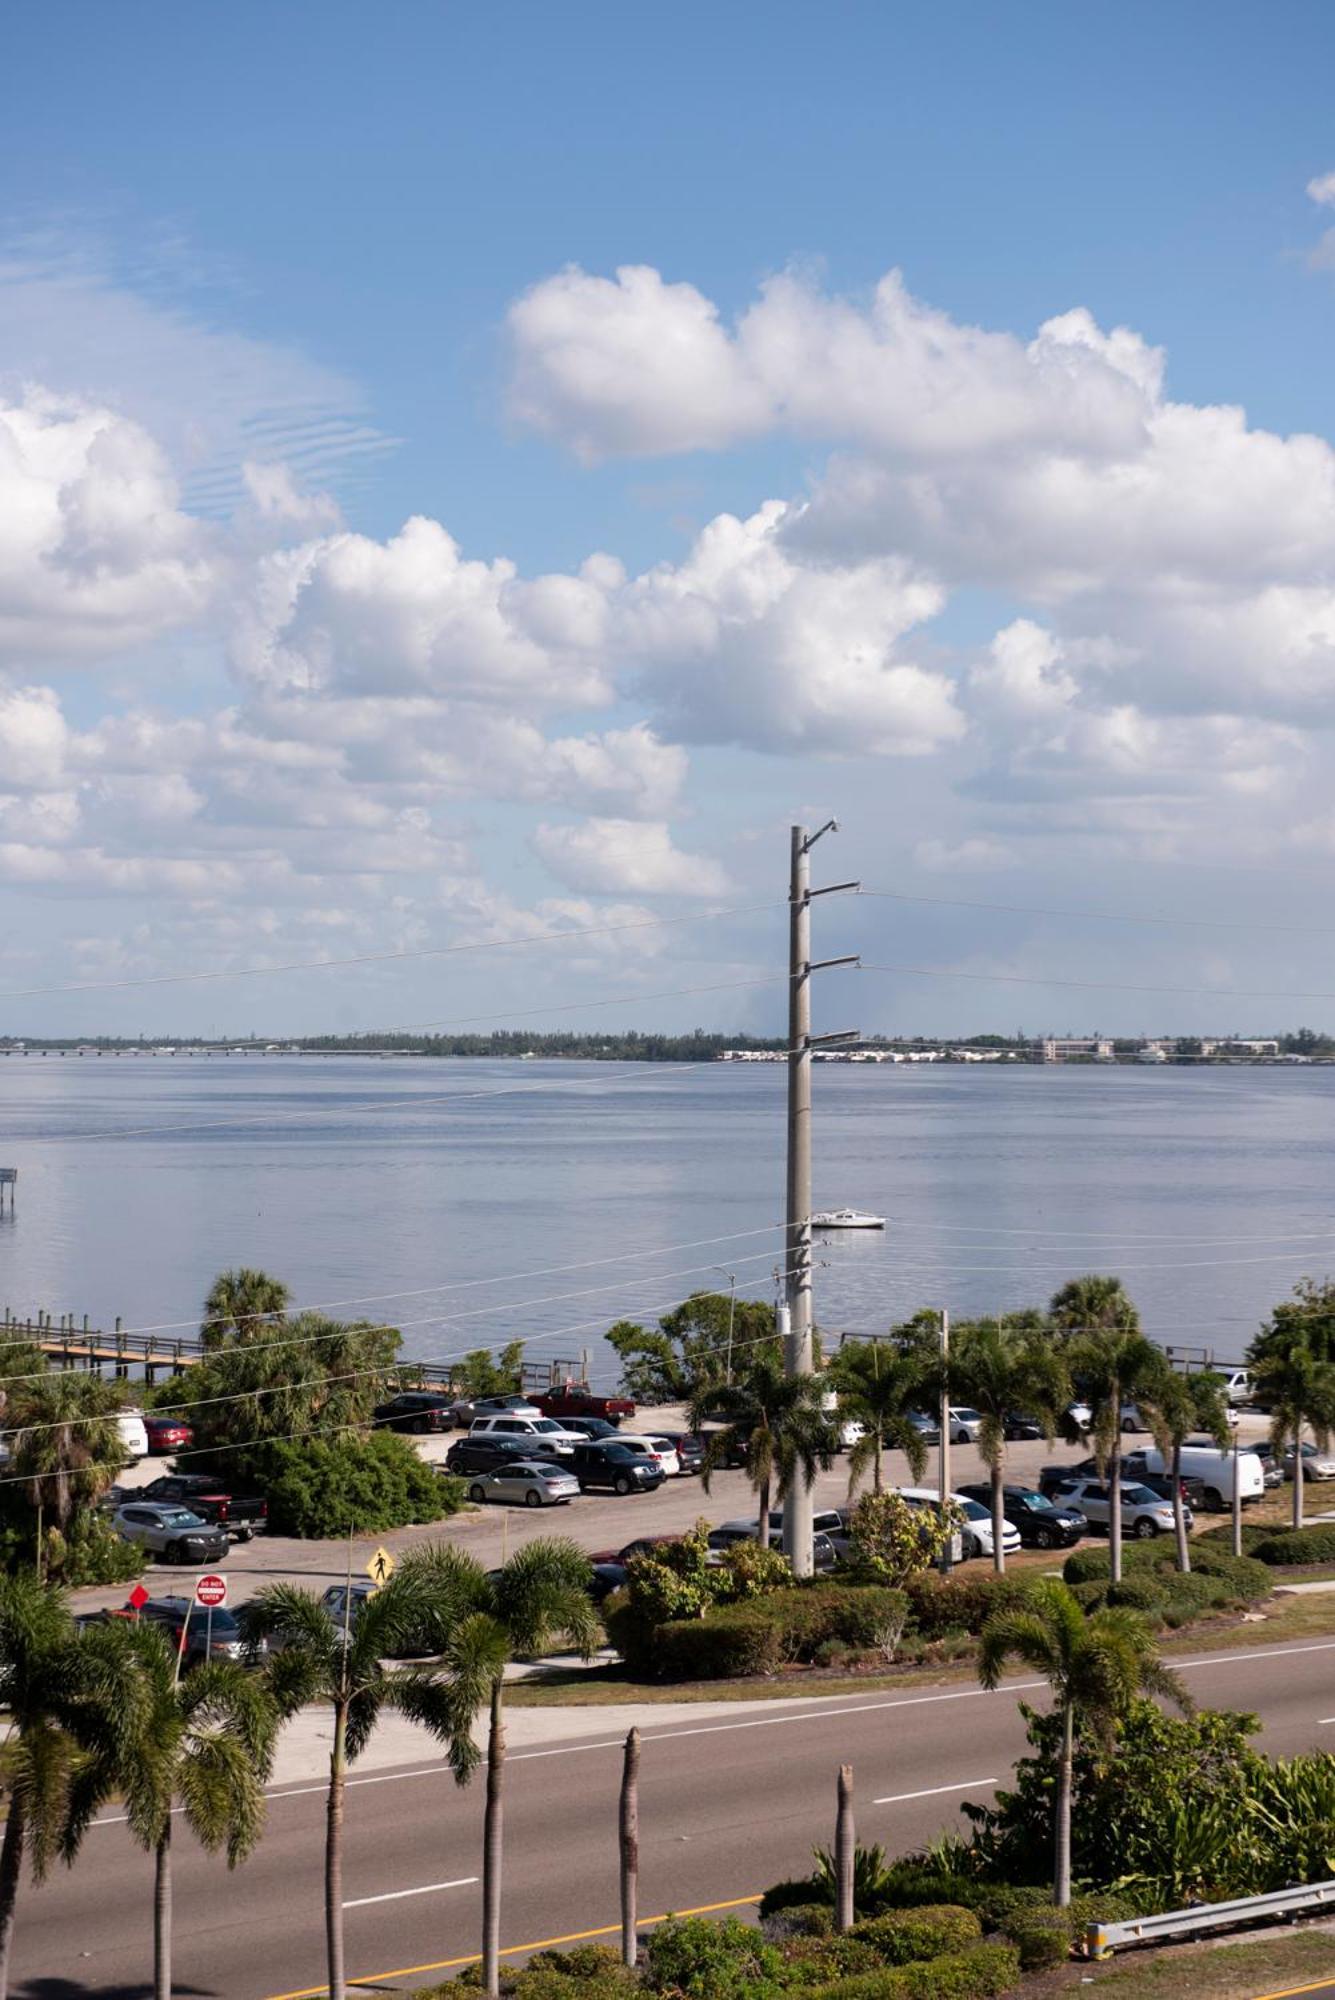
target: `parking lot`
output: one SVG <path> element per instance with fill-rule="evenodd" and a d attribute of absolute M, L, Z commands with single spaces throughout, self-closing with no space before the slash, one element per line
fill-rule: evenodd
<path fill-rule="evenodd" d="M 674 1477 L 653 1493 L 622 1496 L 589 1493 L 565 1506 L 536 1509 L 498 1504 L 466 1511 L 445 1521 L 355 1538 L 352 1551 L 353 1573 L 360 1574 L 374 1548 L 382 1544 L 394 1553 L 436 1539 L 456 1542 L 491 1567 L 534 1536 L 567 1535 L 588 1551 L 619 1547 L 638 1534 L 682 1532 L 703 1516 L 713 1524 L 753 1512 L 756 1502 L 744 1471 L 717 1471 L 706 1494 L 697 1476 Z M 233 1603 L 243 1601 L 271 1581 L 288 1581 L 320 1589 L 347 1576 L 349 1546 L 346 1540 L 304 1541 L 286 1537 L 262 1535 L 232 1548 L 226 1560 Z M 1015 1442 L 1007 1448 L 1007 1480 L 1037 1486 L 1040 1469 L 1052 1460 L 1073 1463 L 1085 1455 L 1079 1448 L 1038 1442 Z M 671 1407 L 641 1411 L 623 1427 L 628 1435 L 685 1429 L 683 1413 Z M 842 1458 L 816 1481 L 814 1497 L 817 1507 L 844 1504 L 848 1496 L 847 1460 Z M 975 1447 L 959 1444 L 952 1447 L 952 1486 L 987 1479 L 987 1470 Z M 77 1609 L 99 1608 L 124 1602 L 124 1586 L 94 1587 L 74 1593 Z M 141 1487 L 160 1475 L 170 1461 L 152 1456 L 127 1469 L 119 1482 L 126 1488 Z M 180 1589 L 191 1570 L 154 1564 L 146 1574 L 154 1592 Z M 413 1439 L 425 1460 L 440 1464 L 461 1432 Z M 886 1452 L 884 1476 L 889 1486 L 914 1483 L 901 1453 Z M 1244 1439 L 1265 1435 L 1267 1419 L 1244 1411 L 1240 1427 Z M 1310 1491 L 1312 1512 L 1320 1508 L 1320 1487 Z M 935 1482 L 935 1451 L 925 1481 Z M 1142 1437 L 1127 1437 L 1127 1446 L 1146 1443 Z"/>

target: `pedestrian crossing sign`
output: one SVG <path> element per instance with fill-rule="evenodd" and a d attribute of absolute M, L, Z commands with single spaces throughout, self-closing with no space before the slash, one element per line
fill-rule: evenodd
<path fill-rule="evenodd" d="M 366 1565 L 367 1573 L 378 1587 L 388 1582 L 395 1568 L 395 1557 L 383 1547 L 378 1547 Z"/>

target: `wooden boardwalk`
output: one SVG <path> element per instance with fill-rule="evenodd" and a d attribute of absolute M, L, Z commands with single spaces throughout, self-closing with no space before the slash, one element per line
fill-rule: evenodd
<path fill-rule="evenodd" d="M 39 1349 L 61 1369 L 85 1370 L 99 1376 L 109 1367 L 116 1378 L 129 1380 L 132 1371 L 151 1384 L 160 1373 L 179 1374 L 207 1358 L 209 1352 L 198 1335 L 168 1335 L 161 1332 L 124 1329 L 118 1316 L 111 1331 L 90 1328 L 87 1315 L 77 1325 L 74 1314 L 20 1319 L 6 1307 L 0 1337 L 0 1379 L 6 1373 L 4 1354 L 16 1345 L 27 1344 Z M 447 1364 L 402 1359 L 385 1370 L 386 1384 L 395 1388 L 437 1388 L 454 1392 L 458 1384 L 458 1370 Z M 522 1389 L 535 1394 L 560 1381 L 581 1379 L 585 1364 L 555 1359 L 549 1362 L 525 1364 L 522 1373 Z"/>

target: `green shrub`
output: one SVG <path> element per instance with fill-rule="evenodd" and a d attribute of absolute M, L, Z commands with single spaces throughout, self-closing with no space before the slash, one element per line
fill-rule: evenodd
<path fill-rule="evenodd" d="M 774 1902 L 767 1911 L 764 1903 L 777 1892 L 771 1889 L 761 1900 L 762 1929 L 766 1938 L 773 1942 L 802 1937 L 821 1938 L 833 1935 L 834 1915 L 832 1903 L 806 1900 Z M 777 1891 L 799 1890 L 809 1898 L 812 1893 L 812 1883 L 807 1882 L 776 1885 Z"/>
<path fill-rule="evenodd" d="M 833 1981 L 876 1970 L 884 1964 L 884 1960 L 871 1943 L 850 1933 L 840 1935 L 793 1937 L 782 1947 L 786 1984 L 800 1991 L 823 1987 Z"/>
<path fill-rule="evenodd" d="M 1123 1582 L 1112 1587 L 1107 1548 L 1080 1549 L 1067 1556 L 1062 1576 L 1088 1610 L 1103 1602 L 1134 1602 L 1132 1597 L 1113 1597 L 1110 1592 L 1141 1588 L 1141 1579 L 1151 1579 L 1168 1609 L 1175 1589 L 1198 1605 L 1227 1602 L 1249 1602 L 1268 1594 L 1274 1585 L 1263 1564 L 1247 1556 L 1236 1558 L 1207 1535 L 1191 1543 L 1192 1570 L 1185 1576 L 1177 1571 L 1174 1547 L 1154 1542 L 1128 1544 L 1123 1551 Z M 1217 1585 L 1228 1585 L 1227 1591 L 1201 1592 L 1196 1579 L 1209 1577 Z"/>
<path fill-rule="evenodd" d="M 1256 1560 L 1270 1567 L 1335 1563 L 1335 1526 L 1316 1525 L 1300 1529 L 1274 1533 L 1255 1545 L 1253 1553 Z"/>
<path fill-rule="evenodd" d="M 1060 1909 L 1047 1900 L 1023 1903 L 1001 1919 L 998 1927 L 1019 1952 L 1021 1968 L 1026 1971 L 1043 1970 L 1064 1963 L 1073 1951 L 1082 1945 L 1090 1923 L 1122 1921 L 1142 1913 L 1134 1898 L 1105 1894 L 1073 1897 L 1068 1907 Z"/>
<path fill-rule="evenodd" d="M 711 1618 L 668 1623 L 656 1629 L 650 1658 L 658 1676 L 669 1681 L 718 1679 L 777 1674 L 785 1659 L 779 1632 L 772 1622 L 756 1615 L 754 1606 L 715 1613 Z M 608 1627 L 614 1643 L 621 1649 L 623 1624 L 618 1619 Z"/>
<path fill-rule="evenodd" d="M 834 1592 L 830 1608 L 835 1621 L 834 1638 L 854 1648 L 879 1650 L 890 1659 L 897 1653 L 899 1640 L 910 1615 L 910 1602 L 904 1591 L 886 1586 L 844 1587 Z"/>
<path fill-rule="evenodd" d="M 855 1926 L 854 1935 L 873 1945 L 887 1964 L 900 1965 L 962 1951 L 981 1939 L 981 1925 L 975 1912 L 958 1905 L 946 1903 L 919 1906 L 913 1909 L 896 1911 L 866 1920 Z"/>
<path fill-rule="evenodd" d="M 1151 1613 L 1160 1610 L 1163 1595 L 1159 1582 L 1153 1575 L 1132 1573 L 1116 1583 L 1108 1583 L 1104 1599 L 1108 1605 L 1125 1607 Z"/>
<path fill-rule="evenodd" d="M 646 1979 L 651 1988 L 692 2000 L 750 2000 L 766 1982 L 779 1983 L 784 1967 L 779 1949 L 765 1942 L 759 1931 L 733 1917 L 717 1920 L 697 1917 L 668 1920 L 650 1932 L 646 1946 Z"/>
<path fill-rule="evenodd" d="M 83 1509 L 73 1516 L 65 1533 L 51 1527 L 43 1535 L 43 1575 L 50 1584 L 70 1588 L 88 1585 L 127 1582 L 143 1574 L 146 1558 L 141 1548 L 124 1540 L 103 1516 Z"/>
<path fill-rule="evenodd" d="M 245 1455 L 245 1464 L 233 1464 L 230 1475 L 238 1485 L 253 1483 L 268 1495 L 268 1530 L 301 1538 L 322 1538 L 354 1532 L 380 1532 L 399 1526 L 437 1520 L 456 1512 L 462 1503 L 464 1482 L 444 1477 L 423 1461 L 407 1439 L 386 1430 L 364 1436 L 310 1437 L 263 1443 Z"/>
<path fill-rule="evenodd" d="M 608 1946 L 582 1945 L 566 1951 L 550 1950 L 536 1954 L 523 1971 L 514 1976 L 510 1989 L 512 2000 L 625 2000 L 625 1996 L 640 1990 L 637 1976 L 621 1964 L 619 1954 Z"/>
<path fill-rule="evenodd" d="M 767 1889 L 760 1898 L 758 1912 L 762 1921 L 791 1913 L 796 1917 L 821 1907 L 827 1914 L 832 1907 L 828 1886 L 810 1876 L 799 1879 L 785 1879 Z M 800 1930 L 803 1926 L 799 1923 L 793 1927 Z"/>
<path fill-rule="evenodd" d="M 1007 1993 L 1015 1986 L 1021 1972 L 1016 1948 L 1007 1944 L 983 1944 L 960 1954 L 859 1975 L 816 1990 L 809 2000 L 988 2000 Z"/>
<path fill-rule="evenodd" d="M 977 1635 L 991 1612 L 1023 1603 L 1029 1586 L 1023 1577 L 986 1575 L 942 1577 L 934 1574 L 911 1577 L 905 1586 L 915 1627 L 924 1636 L 933 1640 L 954 1631 Z"/>

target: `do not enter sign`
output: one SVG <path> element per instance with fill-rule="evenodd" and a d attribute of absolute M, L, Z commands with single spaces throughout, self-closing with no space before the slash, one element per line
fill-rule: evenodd
<path fill-rule="evenodd" d="M 197 1580 L 195 1588 L 195 1600 L 200 1606 L 211 1609 L 226 1605 L 228 1590 L 227 1576 L 216 1573 L 208 1573 L 200 1576 Z"/>

